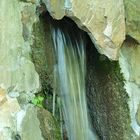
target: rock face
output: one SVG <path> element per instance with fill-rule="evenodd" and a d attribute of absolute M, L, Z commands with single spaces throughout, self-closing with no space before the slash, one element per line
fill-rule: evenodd
<path fill-rule="evenodd" d="M 32 31 L 32 27 L 38 18 L 36 15 L 36 4 L 38 4 L 38 1 L 32 0 L 5 0 L 1 0 L 0 3 L 0 140 L 21 140 L 19 139 L 28 140 L 44 140 L 44 137 L 42 136 L 42 132 L 40 128 L 40 122 L 37 116 L 37 110 L 34 106 L 29 104 L 33 97 L 35 92 L 36 93 L 41 89 L 39 77 L 38 73 L 36 71 L 30 55 L 31 51 L 31 45 L 33 41 Z M 51 119 L 53 123 L 53 121 L 55 120 Z"/>
<path fill-rule="evenodd" d="M 126 21 L 126 33 L 134 39 L 139 43 L 140 43 L 140 23 L 139 25 L 140 21 L 140 4 L 139 0 L 134 0 L 136 1 L 131 0 L 127 1 L 129 0 L 124 0 L 125 5 Z"/>
<path fill-rule="evenodd" d="M 88 102 L 89 112 L 94 128 L 96 128 L 97 132 L 102 140 L 130 140 L 135 139 L 135 134 L 132 132 L 130 122 L 131 124 L 131 122 L 128 103 L 129 98 L 127 93 L 124 88 L 123 77 L 121 73 L 120 74 L 120 70 L 118 62 L 110 62 L 106 57 L 99 54 L 97 52 L 93 46 L 89 43 L 86 50 L 87 54 L 87 82 L 86 86 L 87 90 L 87 100 Z"/>
<path fill-rule="evenodd" d="M 125 88 L 130 98 L 128 103 L 129 103 L 130 112 L 131 118 L 131 125 L 136 134 L 139 135 L 140 133 L 139 116 L 138 116 L 140 112 L 139 108 L 140 100 L 140 66 L 139 68 L 140 60 L 140 47 L 136 42 L 135 40 L 131 38 L 127 38 L 123 45 L 123 46 L 120 53 L 121 54 L 119 60 L 120 65 L 126 81 L 125 82 Z"/>
<path fill-rule="evenodd" d="M 83 0 L 81 3 L 81 0 L 50 0 L 52 1 L 47 0 L 43 0 L 52 16 L 57 19 L 61 19 L 62 17 L 67 16 L 74 20 L 78 25 L 81 28 L 88 32 L 95 45 L 95 46 L 100 53 L 104 54 L 110 58 L 113 59 L 117 59 L 118 57 L 118 51 L 125 38 L 125 24 L 124 17 L 125 19 L 124 13 L 124 9 L 123 0 L 118 0 L 116 4 L 116 0 L 106 0 L 102 2 L 101 2 L 97 0 Z"/>
<path fill-rule="evenodd" d="M 38 140 L 44 140 L 43 135 L 42 137 L 42 133 L 40 129 L 40 122 L 37 116 L 37 112 L 36 108 L 31 105 L 27 105 L 29 106 L 25 106 L 27 107 L 23 109 L 25 110 L 21 110 L 18 114 L 17 112 L 17 123 L 18 125 L 16 126 L 20 126 L 22 127 L 17 127 L 18 131 L 18 135 L 22 138 L 21 139 L 29 140 L 31 139 Z"/>
<path fill-rule="evenodd" d="M 125 84 L 124 87 L 130 99 L 128 100 L 123 99 L 122 102 L 128 103 L 129 108 L 126 112 L 130 114 L 131 120 L 131 126 L 137 136 L 132 135 L 131 139 L 135 139 L 140 134 L 139 117 L 139 106 L 140 102 L 139 98 L 140 88 L 139 90 L 140 84 L 140 77 L 139 73 L 140 69 L 139 70 L 140 60 L 139 48 L 140 38 L 140 26 L 139 22 L 140 16 L 140 5 L 139 0 L 124 0 L 124 2 L 121 0 L 117 1 L 111 0 L 105 0 L 103 4 L 99 1 L 93 0 L 95 1 L 87 0 L 83 1 L 77 0 L 60 0 L 62 1 L 54 0 L 51 1 L 47 0 L 42 0 L 46 5 L 47 9 L 54 18 L 59 19 L 64 18 L 62 17 L 67 16 L 74 20 L 80 28 L 84 30 L 88 33 L 96 47 L 99 52 L 114 60 L 119 58 L 119 62 L 121 69 L 122 74 L 123 72 Z M 129 136 L 124 137 L 123 139 L 129 139 Z M 118 102 L 123 97 L 118 97 Z M 112 95 L 116 98 L 117 98 L 117 95 Z M 107 95 L 109 99 L 111 95 Z M 117 103 L 116 99 L 113 101 Z M 121 44 L 123 47 L 120 49 Z M 126 36 L 126 40 L 124 40 Z M 122 80 L 124 79 L 119 79 Z M 129 111 L 130 108 L 130 113 Z"/>
<path fill-rule="evenodd" d="M 118 64 L 104 60 L 104 56 L 99 56 L 98 59 L 91 61 L 96 55 L 90 52 L 88 65 L 90 66 L 88 76 L 89 83 L 87 87 L 89 93 L 87 94 L 90 113 L 92 123 L 95 127 L 101 139 L 108 140 L 134 140 L 140 138 L 140 54 L 140 26 L 139 22 L 140 18 L 140 5 L 139 0 L 123 0 L 117 0 L 105 0 L 102 2 L 98 0 L 70 0 L 42 0 L 45 4 L 52 17 L 57 19 L 61 19 L 65 16 L 70 17 L 79 27 L 87 32 L 98 51 L 113 60 L 118 59 L 120 67 L 124 77 L 124 80 L 120 72 Z M 50 94 L 52 87 L 53 67 L 53 57 L 50 52 L 53 51 L 48 47 L 51 46 L 50 32 L 48 32 L 48 24 L 45 30 L 38 20 L 37 25 L 38 16 L 36 13 L 36 8 L 39 4 L 40 0 L 0 0 L 0 140 L 22 140 L 44 140 L 48 138 L 56 139 L 60 139 L 60 134 L 59 127 L 56 123 L 56 121 L 49 112 L 43 109 L 38 109 L 29 103 L 37 92 L 43 90 Z M 54 137 L 53 133 L 57 134 Z"/>
<path fill-rule="evenodd" d="M 34 65 L 31 61 L 29 53 L 30 52 L 31 36 L 30 32 L 29 31 L 28 37 L 28 41 L 25 41 L 23 37 L 23 24 L 21 19 L 25 19 L 25 17 L 29 19 L 29 15 L 32 15 L 32 18 L 30 22 L 28 22 L 27 28 L 30 30 L 33 23 L 35 19 L 35 14 L 32 13 L 35 9 L 35 5 L 21 3 L 16 0 L 1 0 L 0 3 L 0 53 L 1 51 L 0 60 L 0 88 L 3 89 L 1 92 L 0 108 L 2 114 L 0 116 L 0 126 L 1 140 L 6 140 L 17 139 L 14 137 L 21 137 L 17 134 L 21 132 L 18 128 L 22 127 L 21 124 L 18 124 L 17 121 L 19 118 L 22 123 L 22 120 L 26 114 L 26 109 L 22 108 L 21 107 L 16 97 L 20 97 L 21 94 L 26 96 L 33 96 L 33 93 L 37 92 L 40 88 L 39 80 L 39 76 L 35 70 Z M 31 10 L 32 11 L 29 11 L 27 16 L 25 16 L 25 13 L 21 14 L 25 7 Z M 21 112 L 25 112 L 19 117 L 16 115 Z"/>
<path fill-rule="evenodd" d="M 21 20 L 21 11 L 26 7 L 24 4 L 20 3 L 16 0 L 10 0 L 6 1 L 2 0 L 0 2 L 0 53 L 1 51 L 0 60 L 0 86 L 5 89 L 11 90 L 13 93 L 14 91 L 21 92 L 37 92 L 39 88 L 39 77 L 36 71 L 35 71 L 33 63 L 30 60 L 29 51 L 30 53 L 30 42 L 25 42 L 22 35 L 22 28 L 23 26 Z M 35 16 L 33 16 L 31 20 L 32 20 L 28 25 L 29 29 L 32 24 L 33 24 L 33 18 L 35 21 Z M 30 4 L 26 6 L 29 7 L 28 8 L 33 10 L 34 6 Z M 7 7 L 9 8 L 7 10 L 6 6 Z"/>

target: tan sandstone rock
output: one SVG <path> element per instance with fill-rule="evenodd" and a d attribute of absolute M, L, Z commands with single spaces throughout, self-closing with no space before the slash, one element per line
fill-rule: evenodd
<path fill-rule="evenodd" d="M 50 0 L 52 1 L 47 0 L 43 0 L 46 5 L 48 10 L 54 18 L 59 19 L 60 19 L 64 16 L 68 16 L 76 22 L 80 28 L 82 28 L 87 31 L 96 47 L 100 53 L 104 54 L 109 57 L 109 58 L 114 60 L 118 58 L 118 52 L 125 38 L 125 21 L 123 0 L 118 0 L 116 4 L 116 0 L 106 0 L 102 2 L 98 0 L 83 0 L 81 3 L 81 0 Z"/>

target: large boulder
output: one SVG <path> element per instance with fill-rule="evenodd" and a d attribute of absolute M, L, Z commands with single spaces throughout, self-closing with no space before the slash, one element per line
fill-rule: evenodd
<path fill-rule="evenodd" d="M 109 57 L 109 58 L 114 60 L 118 58 L 118 52 L 125 38 L 125 20 L 124 9 L 123 0 L 118 0 L 116 4 L 116 0 L 105 0 L 102 2 L 98 0 L 83 0 L 81 3 L 81 0 L 70 0 L 72 1 L 64 0 L 43 0 L 47 7 L 47 9 L 53 17 L 57 19 L 61 19 L 62 17 L 67 16 L 74 20 L 80 28 L 85 29 L 83 30 L 87 31 L 96 47 L 100 53 L 104 54 Z"/>
<path fill-rule="evenodd" d="M 38 91 L 40 87 L 39 82 L 39 77 L 36 71 L 35 70 L 33 63 L 31 62 L 29 53 L 30 51 L 30 45 L 31 43 L 30 39 L 27 41 L 24 40 L 23 35 L 24 31 L 23 29 L 24 23 L 21 22 L 25 20 L 25 18 L 30 18 L 29 23 L 28 21 L 27 27 L 29 31 L 31 30 L 31 27 L 35 19 L 35 15 L 33 15 L 33 10 L 35 10 L 35 5 L 30 4 L 26 5 L 24 3 L 20 3 L 16 0 L 10 0 L 4 1 L 6 0 L 1 0 L 0 3 L 0 53 L 1 51 L 0 60 L 0 86 L 5 89 L 8 89 L 9 91 L 26 92 L 36 92 Z M 28 7 L 25 9 L 31 9 L 28 13 L 28 15 L 22 14 L 20 13 L 23 13 L 25 7 Z M 30 32 L 29 33 L 29 38 L 31 38 Z"/>

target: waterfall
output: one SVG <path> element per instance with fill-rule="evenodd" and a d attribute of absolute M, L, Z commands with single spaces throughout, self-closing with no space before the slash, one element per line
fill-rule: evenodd
<path fill-rule="evenodd" d="M 85 41 L 84 34 L 82 31 L 80 34 L 79 30 L 73 29 L 73 27 L 71 26 L 66 28 L 65 29 L 63 25 L 60 27 L 52 27 L 52 36 L 54 44 L 54 49 L 56 61 L 55 69 L 56 83 L 57 87 L 57 91 L 61 99 L 62 105 L 63 114 L 66 128 L 68 137 L 69 140 L 96 140 L 95 133 L 94 135 L 89 124 L 87 110 L 87 106 L 85 94 L 85 76 L 86 70 Z"/>

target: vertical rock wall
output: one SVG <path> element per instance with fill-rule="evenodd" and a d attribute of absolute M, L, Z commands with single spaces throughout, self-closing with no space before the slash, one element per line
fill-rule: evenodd
<path fill-rule="evenodd" d="M 27 7 L 33 11 L 35 9 L 35 5 L 33 5 L 30 3 L 26 5 L 16 0 L 1 0 L 0 3 L 0 53 L 1 51 L 0 60 L 0 80 L 1 96 L 0 94 L 1 103 L 0 107 L 3 112 L 1 112 L 0 119 L 0 139 L 5 140 L 11 140 L 18 132 L 17 127 L 21 127 L 19 123 L 18 124 L 18 120 L 19 118 L 22 123 L 22 120 L 26 114 L 26 108 L 22 110 L 17 100 L 17 97 L 19 97 L 21 93 L 25 95 L 28 94 L 27 96 L 32 96 L 32 94 L 38 91 L 40 87 L 39 82 L 39 77 L 36 71 L 35 70 L 33 63 L 31 62 L 29 54 L 30 50 L 30 42 L 25 42 L 23 36 L 23 25 L 21 19 L 22 19 L 24 15 L 20 12 L 24 11 L 24 8 Z M 32 14 L 33 18 L 31 22 L 29 24 L 31 27 L 35 19 L 35 15 L 33 13 L 29 13 L 27 14 Z M 18 118 L 18 113 L 23 114 L 19 117 Z M 5 115 L 6 116 L 6 120 L 8 121 L 5 121 Z M 29 19 L 29 16 L 26 17 Z M 29 36 L 31 38 L 30 33 Z M 7 129 L 7 131 L 3 130 Z M 3 121 L 3 126 L 2 124 Z"/>
<path fill-rule="evenodd" d="M 140 12 L 140 5 L 139 0 L 134 0 L 136 1 L 131 0 L 127 1 L 128 0 L 124 0 L 126 21 L 126 39 L 124 42 L 120 51 L 120 55 L 119 60 L 120 66 L 125 79 L 125 89 L 129 96 L 129 100 L 128 102 L 130 111 L 131 121 L 131 126 L 136 135 L 137 135 L 138 139 L 140 139 L 140 98 L 140 55 Z"/>
<path fill-rule="evenodd" d="M 140 109 L 139 111 L 140 105 L 140 66 L 139 68 L 140 60 L 140 47 L 135 41 L 135 40 L 129 37 L 128 37 L 124 43 L 120 53 L 121 54 L 119 60 L 120 65 L 125 78 L 125 88 L 129 96 L 129 102 L 128 100 L 130 111 L 131 121 L 131 125 L 136 134 L 139 136 L 140 132 L 140 121 L 139 116 L 140 118 Z"/>
<path fill-rule="evenodd" d="M 94 128 L 96 128 L 97 132 L 99 135 L 101 140 L 131 140 L 136 138 L 135 135 L 132 130 L 130 125 L 131 121 L 130 119 L 129 112 L 128 102 L 129 98 L 124 88 L 123 77 L 120 71 L 119 65 L 118 62 L 110 62 L 106 57 L 99 54 L 97 52 L 91 44 L 88 44 L 87 49 L 87 87 L 87 100 L 88 102 L 89 112 L 92 122 Z"/>
<path fill-rule="evenodd" d="M 39 19 L 36 15 L 36 6 L 38 5 L 38 1 L 34 0 L 0 0 L 0 140 L 18 140 L 22 139 L 23 140 L 44 140 L 44 133 L 42 136 L 42 131 L 39 127 L 44 127 L 48 130 L 46 136 L 50 134 L 55 133 L 55 126 L 53 129 L 54 123 L 54 119 L 51 114 L 46 111 L 47 117 L 52 123 L 45 126 L 42 125 L 43 121 L 40 124 L 40 120 L 37 115 L 38 113 L 37 108 L 29 103 L 33 98 L 35 93 L 39 92 L 41 90 L 41 86 L 39 76 L 35 69 L 35 67 L 31 59 L 31 46 L 33 43 L 34 38 L 32 34 L 32 25 Z M 39 111 L 42 112 L 42 110 Z"/>
<path fill-rule="evenodd" d="M 36 135 L 33 139 L 39 140 L 37 139 L 43 140 L 39 126 L 39 121 L 34 121 L 38 119 L 35 110 L 31 114 L 30 110 L 33 108 L 29 105 L 27 105 L 28 100 L 32 98 L 34 93 L 38 92 L 40 88 L 39 76 L 35 70 L 34 64 L 32 62 L 30 58 L 30 46 L 32 42 L 31 33 L 31 28 L 36 19 L 35 13 L 36 5 L 30 2 L 28 3 L 24 3 L 17 0 L 1 0 L 0 3 L 0 140 L 23 139 L 30 139 L 30 136 L 22 134 L 24 131 L 24 125 L 29 123 L 31 124 L 30 129 L 36 128 Z M 24 105 L 21 105 L 17 100 L 22 97 Z M 31 133 L 27 127 L 28 134 Z M 25 119 L 31 117 L 31 119 Z"/>
<path fill-rule="evenodd" d="M 4 1 L 6 0 L 1 0 L 0 3 L 0 53 L 1 51 L 0 60 L 0 84 L 1 88 L 5 89 L 12 92 L 16 91 L 19 92 L 37 92 L 39 88 L 39 77 L 34 68 L 33 64 L 30 60 L 30 56 L 29 56 L 31 40 L 31 35 L 29 31 L 35 19 L 34 11 L 35 9 L 35 5 L 29 4 L 25 5 L 24 3 L 21 3 L 16 0 L 10 0 Z M 26 17 L 28 21 L 31 16 L 32 18 L 30 22 L 29 20 L 27 24 L 29 40 L 28 41 L 24 41 L 23 34 L 22 36 L 23 30 L 23 25 L 21 20 L 25 20 Z M 29 10 L 31 11 L 27 13 L 30 15 L 26 15 L 26 13 L 24 13 L 25 7 Z M 23 10 L 23 14 L 21 13 Z"/>

